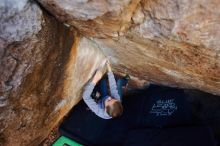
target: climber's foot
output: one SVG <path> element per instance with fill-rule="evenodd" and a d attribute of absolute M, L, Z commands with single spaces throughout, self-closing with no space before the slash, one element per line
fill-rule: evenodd
<path fill-rule="evenodd" d="M 123 79 L 125 82 L 123 86 L 125 88 L 127 88 L 129 80 L 130 80 L 130 78 L 129 74 L 126 74 L 123 78 Z"/>

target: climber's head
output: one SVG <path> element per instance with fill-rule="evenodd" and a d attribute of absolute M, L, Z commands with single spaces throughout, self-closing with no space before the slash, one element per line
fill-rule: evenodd
<path fill-rule="evenodd" d="M 111 97 L 108 97 L 105 102 L 105 109 L 109 116 L 112 116 L 110 117 L 115 118 L 121 116 L 123 112 L 123 107 L 120 101 L 115 99 Z"/>

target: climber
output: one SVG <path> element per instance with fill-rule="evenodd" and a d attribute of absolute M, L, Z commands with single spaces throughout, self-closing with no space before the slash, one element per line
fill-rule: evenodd
<path fill-rule="evenodd" d="M 106 61 L 105 65 L 107 65 L 108 77 L 109 84 L 111 96 L 108 95 L 107 91 L 107 87 L 106 80 L 102 78 L 104 74 L 103 72 L 103 68 L 97 70 L 95 74 L 91 80 L 86 86 L 83 95 L 83 99 L 84 101 L 91 110 L 98 116 L 104 119 L 109 119 L 118 117 L 122 115 L 123 111 L 123 107 L 121 103 L 122 91 L 122 86 L 126 86 L 129 78 L 128 74 L 125 78 L 123 78 L 118 80 L 116 86 L 116 83 L 113 72 L 112 73 L 111 67 L 109 61 Z M 99 81 L 99 86 L 101 98 L 97 103 L 95 101 L 91 96 L 92 93 L 94 88 L 97 84 Z"/>

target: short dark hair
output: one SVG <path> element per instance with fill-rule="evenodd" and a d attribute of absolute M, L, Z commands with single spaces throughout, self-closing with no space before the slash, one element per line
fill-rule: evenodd
<path fill-rule="evenodd" d="M 116 100 L 115 101 L 112 105 L 110 105 L 106 106 L 106 110 L 107 114 L 113 118 L 115 118 L 121 116 L 123 112 L 123 107 L 120 101 Z"/>

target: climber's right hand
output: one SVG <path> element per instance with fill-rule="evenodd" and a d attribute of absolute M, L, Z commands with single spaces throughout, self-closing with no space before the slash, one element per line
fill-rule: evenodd
<path fill-rule="evenodd" d="M 108 72 L 111 72 L 112 71 L 109 60 L 108 59 L 106 63 Z"/>

